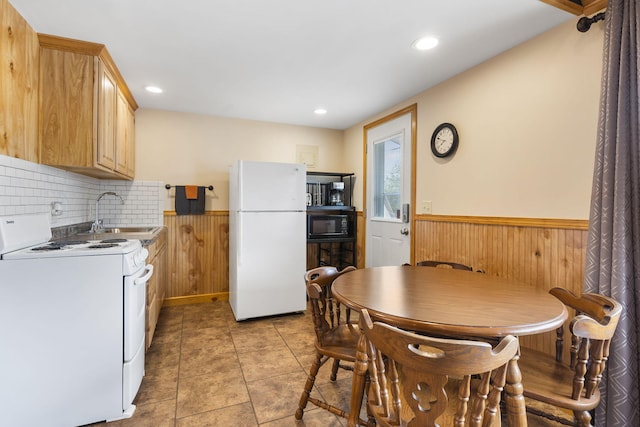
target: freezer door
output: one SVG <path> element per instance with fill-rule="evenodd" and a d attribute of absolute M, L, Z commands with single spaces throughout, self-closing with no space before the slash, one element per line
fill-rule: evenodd
<path fill-rule="evenodd" d="M 237 166 L 237 181 L 232 185 L 231 190 L 236 191 L 238 195 L 230 195 L 230 199 L 236 197 L 238 202 L 234 201 L 232 209 L 244 211 L 304 211 L 306 207 L 306 168 L 305 164 L 238 161 Z M 230 177 L 230 181 L 234 178 Z"/>
<path fill-rule="evenodd" d="M 230 287 L 230 301 L 236 320 L 300 311 L 306 309 L 306 294 L 304 280 L 306 261 L 305 212 L 252 213 L 242 212 L 237 214 L 235 257 L 236 271 L 232 274 L 235 278 L 235 285 Z"/>

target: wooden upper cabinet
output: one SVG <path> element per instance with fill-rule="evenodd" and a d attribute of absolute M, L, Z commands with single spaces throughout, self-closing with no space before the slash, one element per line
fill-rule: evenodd
<path fill-rule="evenodd" d="M 98 116 L 97 163 L 102 166 L 111 170 L 116 169 L 116 132 L 121 131 L 115 127 L 119 124 L 116 122 L 117 106 L 116 102 L 121 98 L 117 94 L 117 83 L 111 74 L 102 62 L 98 62 Z"/>
<path fill-rule="evenodd" d="M 583 15 L 588 16 L 606 8 L 608 4 L 608 0 L 583 0 L 579 1 L 571 0 L 540 0 L 543 2 L 549 4 L 567 12 L 572 13 L 578 16 Z"/>
<path fill-rule="evenodd" d="M 0 154 L 23 159 L 34 162 L 38 162 L 38 141 L 37 128 L 38 106 L 38 38 L 36 33 L 7 0 L 0 0 L 0 150 Z"/>
<path fill-rule="evenodd" d="M 135 117 L 134 112 L 121 92 L 119 92 L 117 98 L 117 104 L 116 117 L 118 122 L 116 125 L 117 132 L 116 137 L 116 146 L 115 167 L 116 171 L 128 176 L 134 176 L 135 156 Z"/>
<path fill-rule="evenodd" d="M 137 105 L 104 45 L 39 34 L 40 50 L 40 92 L 39 141 L 41 163 L 100 178 L 123 179 L 134 179 L 133 157 L 135 148 L 133 137 L 128 137 L 134 133 L 132 117 Z"/>

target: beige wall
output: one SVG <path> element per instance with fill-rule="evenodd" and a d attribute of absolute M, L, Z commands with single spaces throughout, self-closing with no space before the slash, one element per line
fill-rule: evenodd
<path fill-rule="evenodd" d="M 578 33 L 573 20 L 455 77 L 345 131 L 345 156 L 349 161 L 346 167 L 355 171 L 361 178 L 363 169 L 362 149 L 363 139 L 362 126 L 412 103 L 418 103 L 418 131 L 416 195 L 417 213 L 421 213 L 421 201 L 432 201 L 433 214 L 550 218 L 588 219 L 588 214 L 597 128 L 602 56 L 603 30 L 602 24 L 594 25 L 588 33 Z M 440 122 L 453 122 L 460 133 L 460 146 L 455 156 L 447 160 L 436 159 L 430 152 L 431 132 Z M 356 202 L 362 210 L 362 178 L 357 186 Z"/>
<path fill-rule="evenodd" d="M 318 159 L 315 170 L 330 171 L 342 171 L 343 165 L 342 147 L 343 131 L 262 122 L 157 110 L 141 109 L 136 112 L 136 180 L 158 180 L 173 185 L 214 185 L 214 193 L 207 191 L 206 210 L 228 210 L 228 169 L 236 159 L 284 162 L 296 162 L 298 146 L 318 146 Z M 173 188 L 167 195 L 164 210 L 174 210 Z"/>
<path fill-rule="evenodd" d="M 136 114 L 136 179 L 164 181 L 173 185 L 186 184 L 215 185 L 215 194 L 208 193 L 207 210 L 223 210 L 228 208 L 228 168 L 235 159 L 295 162 L 297 145 L 317 146 L 319 155 L 317 170 L 355 172 L 357 177 L 355 200 L 357 208 L 362 210 L 363 156 L 363 125 L 413 103 L 418 103 L 417 183 L 416 188 L 417 214 L 421 213 L 421 201 L 430 200 L 434 214 L 548 218 L 588 219 L 599 101 L 603 35 L 602 23 L 594 25 L 588 33 L 579 33 L 571 21 L 554 29 L 344 131 L 339 131 L 165 111 L 140 109 Z M 454 122 L 460 134 L 460 146 L 455 156 L 447 160 L 436 159 L 430 152 L 430 137 L 434 128 L 443 121 Z M 173 209 L 172 191 L 167 197 L 165 210 Z"/>

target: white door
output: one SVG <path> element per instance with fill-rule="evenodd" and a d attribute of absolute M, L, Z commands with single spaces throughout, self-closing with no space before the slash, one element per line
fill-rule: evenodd
<path fill-rule="evenodd" d="M 414 136 L 416 107 L 412 106 L 405 112 L 393 115 L 371 125 L 365 126 L 366 150 L 366 224 L 365 263 L 367 267 L 390 265 L 399 265 L 411 262 L 411 222 L 413 217 L 412 194 L 412 157 L 415 145 L 415 134 Z"/>

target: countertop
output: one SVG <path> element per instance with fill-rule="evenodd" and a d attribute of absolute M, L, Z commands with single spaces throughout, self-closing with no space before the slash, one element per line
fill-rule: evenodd
<path fill-rule="evenodd" d="M 108 230 L 119 229 L 123 231 L 117 232 L 108 232 L 88 233 L 91 223 L 83 223 L 69 226 L 59 227 L 52 230 L 52 241 L 58 241 L 68 239 L 100 240 L 114 238 L 135 239 L 140 240 L 143 246 L 147 246 L 155 242 L 160 235 L 162 231 L 166 229 L 166 226 L 147 226 L 133 227 L 129 226 L 115 227 L 109 227 Z M 141 229 L 141 231 L 127 231 L 133 228 Z"/>

